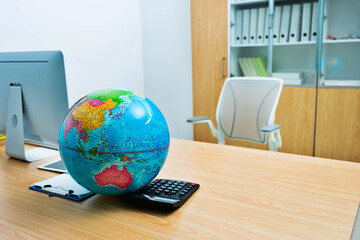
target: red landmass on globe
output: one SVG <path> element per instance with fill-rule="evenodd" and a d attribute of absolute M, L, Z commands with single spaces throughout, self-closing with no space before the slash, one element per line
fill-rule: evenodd
<path fill-rule="evenodd" d="M 104 104 L 105 102 L 106 101 L 101 101 L 97 99 L 93 99 L 95 100 L 89 100 L 88 102 L 90 106 L 97 107 Z"/>
<path fill-rule="evenodd" d="M 72 115 L 70 116 L 66 119 L 64 133 L 64 139 L 66 139 L 67 134 L 76 124 L 77 123 L 73 120 L 73 116 Z"/>
<path fill-rule="evenodd" d="M 104 169 L 102 172 L 95 175 L 95 179 L 99 186 L 113 185 L 121 189 L 125 189 L 126 188 L 130 185 L 132 181 L 132 177 L 124 164 L 122 172 L 118 169 L 118 165 L 113 165 L 109 168 Z"/>

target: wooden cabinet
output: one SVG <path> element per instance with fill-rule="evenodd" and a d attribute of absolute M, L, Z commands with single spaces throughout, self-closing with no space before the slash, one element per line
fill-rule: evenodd
<path fill-rule="evenodd" d="M 347 57 L 351 52 L 347 46 L 355 46 L 356 50 L 360 45 L 360 40 L 340 40 L 336 44 L 329 40 L 324 40 L 323 61 L 324 65 L 316 68 L 316 52 L 318 48 L 314 41 L 306 43 L 274 43 L 274 53 L 273 70 L 280 72 L 294 70 L 304 72 L 304 80 L 302 84 L 295 87 L 285 86 L 282 91 L 276 113 L 275 123 L 280 125 L 283 145 L 278 151 L 283 152 L 360 162 L 360 89 L 346 89 L 326 88 L 328 84 L 336 84 L 336 81 L 325 81 L 337 79 L 341 65 L 335 65 L 327 55 L 340 52 L 344 48 L 348 53 L 345 57 L 339 55 L 344 62 L 347 75 L 342 79 L 358 79 L 360 72 L 356 67 L 348 68 L 357 60 L 359 55 L 353 53 L 352 57 Z M 194 116 L 209 116 L 216 126 L 215 116 L 218 99 L 226 76 L 237 76 L 241 75 L 237 61 L 238 57 L 266 55 L 267 44 L 242 46 L 234 43 L 233 39 L 234 32 L 227 21 L 228 7 L 232 15 L 244 6 L 248 8 L 247 3 L 233 1 L 229 4 L 227 0 L 210 1 L 206 0 L 191 0 L 192 55 L 193 73 L 193 100 Z M 206 124 L 194 124 L 194 140 L 217 143 Z M 263 145 L 251 142 L 225 139 L 227 144 L 262 149 L 267 149 L 267 145 Z M 268 1 L 252 1 L 263 8 Z M 315 80 L 320 79 L 318 87 Z M 358 84 L 357 80 L 348 82 Z M 335 15 L 331 10 L 328 15 Z M 333 22 L 338 18 L 333 17 Z M 318 68 L 322 72 L 317 72 Z"/>
<path fill-rule="evenodd" d="M 227 75 L 227 0 L 218 0 L 214 1 L 204 0 L 191 0 L 191 25 L 192 43 L 193 99 L 194 116 L 209 116 L 215 125 L 216 123 L 215 115 L 217 104 L 224 81 Z M 211 134 L 206 124 L 194 124 L 194 139 L 198 141 L 218 142 Z"/>

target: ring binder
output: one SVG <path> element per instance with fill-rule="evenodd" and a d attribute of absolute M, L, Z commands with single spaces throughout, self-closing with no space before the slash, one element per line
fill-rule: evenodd
<path fill-rule="evenodd" d="M 235 44 L 241 44 L 242 40 L 242 18 L 243 12 L 242 10 L 238 10 L 236 11 L 235 26 Z"/>
<path fill-rule="evenodd" d="M 259 8 L 258 13 L 258 20 L 257 31 L 256 44 L 260 44 L 264 43 L 264 33 L 265 17 L 265 13 L 266 9 L 264 8 Z"/>
<path fill-rule="evenodd" d="M 258 9 L 256 8 L 252 8 L 250 11 L 250 20 L 249 24 L 250 26 L 249 43 L 251 44 L 255 44 L 256 42 L 257 27 L 258 21 Z"/>
<path fill-rule="evenodd" d="M 283 43 L 288 42 L 288 38 L 290 25 L 290 20 L 291 6 L 289 5 L 284 5 L 283 7 L 281 21 L 280 34 L 279 38 L 279 42 Z"/>
<path fill-rule="evenodd" d="M 269 15 L 268 8 L 265 8 L 265 19 L 264 34 L 264 43 L 266 43 L 267 45 L 268 41 L 269 25 L 268 26 L 269 21 L 268 23 L 269 19 Z"/>
<path fill-rule="evenodd" d="M 318 2 L 314 2 L 312 6 L 312 12 L 311 29 L 311 33 L 310 40 L 312 41 L 316 41 L 317 39 L 317 31 L 318 15 Z"/>
<path fill-rule="evenodd" d="M 310 40 L 310 33 L 311 15 L 311 3 L 304 3 L 303 5 L 302 22 L 301 26 L 302 31 L 301 36 L 301 41 L 304 42 L 305 42 Z"/>
<path fill-rule="evenodd" d="M 282 11 L 282 7 L 281 6 L 277 6 L 275 7 L 274 16 L 274 22 L 273 33 L 274 43 L 279 42 L 280 27 Z"/>
<path fill-rule="evenodd" d="M 242 37 L 242 44 L 249 44 L 250 24 L 250 9 L 247 9 L 243 10 L 243 16 Z"/>
<path fill-rule="evenodd" d="M 292 7 L 291 18 L 290 29 L 289 38 L 289 42 L 298 42 L 300 39 L 300 33 L 301 15 L 301 5 L 299 4 L 293 4 Z"/>

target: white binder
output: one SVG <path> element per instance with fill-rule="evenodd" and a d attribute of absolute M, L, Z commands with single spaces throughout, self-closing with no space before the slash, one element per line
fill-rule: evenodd
<path fill-rule="evenodd" d="M 304 42 L 309 41 L 310 39 L 310 32 L 311 14 L 311 3 L 305 3 L 304 2 L 303 7 L 301 30 L 301 41 Z"/>
<path fill-rule="evenodd" d="M 291 6 L 289 5 L 284 5 L 282 11 L 281 23 L 280 30 L 280 35 L 279 42 L 283 43 L 288 42 L 289 31 L 290 23 Z"/>
<path fill-rule="evenodd" d="M 242 44 L 247 45 L 245 44 L 249 44 L 249 37 L 250 19 L 250 9 L 245 9 L 243 10 L 242 33 Z"/>
<path fill-rule="evenodd" d="M 289 42 L 298 42 L 300 39 L 300 32 L 301 14 L 301 5 L 299 4 L 293 4 L 292 7 L 291 18 L 290 29 L 289 38 Z"/>
<path fill-rule="evenodd" d="M 257 44 L 261 44 L 264 43 L 264 35 L 265 17 L 265 13 L 266 9 L 264 8 L 259 8 L 258 13 L 258 18 L 257 33 L 256 42 Z"/>
<path fill-rule="evenodd" d="M 269 16 L 268 8 L 265 8 L 265 19 L 264 34 L 264 43 L 267 44 L 268 42 L 268 36 L 269 30 L 268 26 Z"/>
<path fill-rule="evenodd" d="M 249 43 L 252 44 L 256 44 L 257 25 L 258 17 L 258 9 L 256 8 L 252 8 L 250 11 L 250 36 Z"/>
<path fill-rule="evenodd" d="M 237 44 L 241 44 L 242 34 L 242 10 L 237 10 L 235 16 L 235 39 L 234 43 Z"/>
<path fill-rule="evenodd" d="M 274 41 L 272 42 L 276 43 L 279 42 L 280 27 L 281 21 L 282 7 L 280 6 L 276 6 L 274 12 L 274 20 L 273 35 Z"/>
<path fill-rule="evenodd" d="M 312 18 L 311 23 L 312 21 L 311 28 L 311 33 L 310 40 L 312 41 L 316 41 L 317 39 L 317 35 L 318 19 L 318 2 L 313 2 L 312 9 Z"/>

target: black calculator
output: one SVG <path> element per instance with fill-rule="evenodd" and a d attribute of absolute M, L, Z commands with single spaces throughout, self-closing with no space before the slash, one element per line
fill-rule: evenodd
<path fill-rule="evenodd" d="M 180 207 L 196 192 L 200 185 L 195 183 L 188 182 L 176 180 L 162 179 L 156 179 L 141 189 L 136 192 L 123 195 L 123 198 L 129 201 L 133 201 L 148 204 L 159 206 L 161 207 L 176 208 Z"/>

